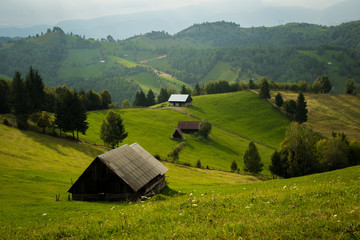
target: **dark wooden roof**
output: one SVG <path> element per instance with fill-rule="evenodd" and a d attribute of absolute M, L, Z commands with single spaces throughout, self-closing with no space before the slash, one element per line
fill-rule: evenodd
<path fill-rule="evenodd" d="M 174 138 L 182 139 L 183 133 L 180 128 L 176 128 L 175 131 L 172 136 Z"/>
<path fill-rule="evenodd" d="M 182 130 L 195 129 L 199 130 L 200 128 L 200 126 L 201 122 L 199 121 L 179 121 L 178 123 L 178 127 L 176 127 Z"/>
<path fill-rule="evenodd" d="M 98 156 L 94 161 L 98 159 L 101 161 L 126 183 L 135 191 L 137 191 L 148 183 L 153 179 L 159 175 L 165 174 L 168 170 L 165 166 L 156 159 L 149 153 L 138 144 L 135 143 L 130 146 L 126 144 L 120 147 Z M 80 175 L 79 179 L 82 177 Z M 70 187 L 69 191 L 72 189 Z"/>

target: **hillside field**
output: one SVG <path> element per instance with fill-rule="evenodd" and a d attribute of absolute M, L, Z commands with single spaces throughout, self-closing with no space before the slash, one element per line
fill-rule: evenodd
<path fill-rule="evenodd" d="M 317 132 L 326 137 L 331 137 L 332 132 L 344 132 L 349 139 L 353 139 L 360 141 L 360 95 L 336 94 L 319 94 L 305 93 L 304 95 L 308 110 L 308 124 Z M 291 99 L 296 101 L 298 93 L 280 91 L 283 97 L 284 101 Z M 272 91 L 272 101 L 277 92 L 278 91 Z"/>
<path fill-rule="evenodd" d="M 68 201 L 66 192 L 70 185 L 84 170 L 97 154 L 107 151 L 101 147 L 65 139 L 54 138 L 46 135 L 9 128 L 0 124 L 0 167 L 1 203 L 0 234 L 2 239 L 147 239 L 235 239 L 239 238 L 252 239 L 357 239 L 360 235 L 360 208 L 358 204 L 360 179 L 360 166 L 353 167 L 332 172 L 285 180 L 274 180 L 262 182 L 251 176 L 185 167 L 169 163 L 165 163 L 169 170 L 167 174 L 168 189 L 148 200 L 129 203 L 82 202 Z M 60 194 L 60 200 L 55 202 L 55 194 Z"/>

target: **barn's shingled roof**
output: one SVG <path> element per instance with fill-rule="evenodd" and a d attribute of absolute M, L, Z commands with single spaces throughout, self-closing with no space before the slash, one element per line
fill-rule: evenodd
<path fill-rule="evenodd" d="M 156 159 L 149 153 L 138 144 L 136 142 L 130 146 L 126 144 L 120 147 L 98 156 L 99 159 L 106 165 L 117 175 L 123 180 L 135 191 L 137 191 L 144 186 L 151 180 L 155 178 L 156 176 L 165 174 L 168 170 L 165 166 Z"/>
<path fill-rule="evenodd" d="M 179 121 L 178 124 L 177 128 L 182 129 L 180 130 L 196 129 L 200 129 L 200 126 L 201 122 L 199 121 Z"/>

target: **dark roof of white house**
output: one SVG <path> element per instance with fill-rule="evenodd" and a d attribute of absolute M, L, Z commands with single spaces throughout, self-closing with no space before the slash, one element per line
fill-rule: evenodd
<path fill-rule="evenodd" d="M 137 191 L 144 186 L 151 180 L 157 176 L 165 174 L 169 170 L 136 142 L 130 146 L 126 144 L 120 147 L 103 154 L 97 157 L 117 175 L 123 180 L 135 191 Z"/>
<path fill-rule="evenodd" d="M 189 94 L 172 94 L 168 100 L 170 102 L 186 102 L 188 100 L 189 96 Z"/>

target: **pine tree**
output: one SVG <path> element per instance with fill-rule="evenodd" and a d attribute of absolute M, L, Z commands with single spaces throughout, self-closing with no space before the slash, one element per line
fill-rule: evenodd
<path fill-rule="evenodd" d="M 44 85 L 41 77 L 37 70 L 34 69 L 30 66 L 29 72 L 26 76 L 25 85 L 29 100 L 29 112 L 32 113 L 41 111 L 43 108 L 45 100 L 45 96 Z"/>
<path fill-rule="evenodd" d="M 111 95 L 108 90 L 104 89 L 101 93 L 100 95 L 102 104 L 102 108 L 104 109 L 108 109 L 110 104 L 112 103 L 112 99 Z"/>
<path fill-rule="evenodd" d="M 231 165 L 231 171 L 234 172 L 235 172 L 238 168 L 237 164 L 235 160 L 234 159 Z"/>
<path fill-rule="evenodd" d="M 306 107 L 307 104 L 306 103 L 303 93 L 300 92 L 298 96 L 296 108 L 295 119 L 296 122 L 301 123 L 306 122 L 307 120 L 307 115 L 308 111 Z"/>
<path fill-rule="evenodd" d="M 261 158 L 256 147 L 256 146 L 252 140 L 249 144 L 247 149 L 246 150 L 243 158 L 244 162 L 244 170 L 254 174 L 257 174 L 262 171 L 263 165 L 262 161 L 261 163 Z"/>
<path fill-rule="evenodd" d="M 27 122 L 29 115 L 29 102 L 28 95 L 26 90 L 25 83 L 21 76 L 20 72 L 15 72 L 15 76 L 14 76 L 11 88 L 12 105 L 12 109 L 16 119 L 17 127 L 21 129 L 25 129 L 28 125 Z"/>
<path fill-rule="evenodd" d="M 169 97 L 169 95 L 167 89 L 163 88 L 162 89 L 161 87 L 160 92 L 158 96 L 158 101 L 156 102 L 160 103 L 168 101 Z"/>
<path fill-rule="evenodd" d="M 147 103 L 146 105 L 149 106 L 155 105 L 155 96 L 151 88 L 150 88 L 148 92 L 146 97 Z"/>
<path fill-rule="evenodd" d="M 9 113 L 10 109 L 10 87 L 7 81 L 0 79 L 0 113 Z"/>
<path fill-rule="evenodd" d="M 271 98 L 270 97 L 270 87 L 266 78 L 262 78 L 260 82 L 260 92 L 259 94 L 260 98 L 265 99 Z"/>
<path fill-rule="evenodd" d="M 199 85 L 199 83 L 196 83 L 195 87 L 192 93 L 193 96 L 201 95 L 201 89 Z"/>
<path fill-rule="evenodd" d="M 280 108 L 283 104 L 284 102 L 281 94 L 279 92 L 275 97 L 275 103 L 278 108 Z"/>
<path fill-rule="evenodd" d="M 284 162 L 281 158 L 281 157 L 278 151 L 275 151 L 272 156 L 271 159 L 271 164 L 269 167 L 270 172 L 274 175 L 278 176 L 285 177 L 286 173 L 286 169 L 287 170 Z"/>
<path fill-rule="evenodd" d="M 135 99 L 133 103 L 133 106 L 147 106 L 147 102 L 144 92 L 141 90 L 136 92 Z"/>
<path fill-rule="evenodd" d="M 122 142 L 128 135 L 122 122 L 120 115 L 115 112 L 111 110 L 109 110 L 103 121 L 101 126 L 100 137 L 103 140 L 105 144 L 109 145 L 113 148 L 119 145 L 119 142 Z"/>

